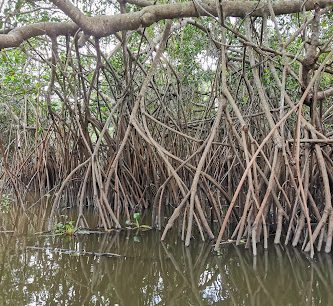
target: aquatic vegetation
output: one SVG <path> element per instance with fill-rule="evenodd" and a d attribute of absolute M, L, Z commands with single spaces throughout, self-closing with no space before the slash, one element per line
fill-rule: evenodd
<path fill-rule="evenodd" d="M 74 235 L 75 231 L 75 228 L 74 221 L 70 221 L 65 223 L 60 222 L 56 224 L 55 224 L 53 232 L 57 235 L 70 235 L 68 236 Z"/>
<path fill-rule="evenodd" d="M 152 227 L 147 225 L 141 224 L 141 213 L 137 212 L 133 214 L 134 223 L 129 220 L 126 221 L 126 226 L 127 224 L 128 228 L 133 229 L 144 230 L 148 230 L 152 228 Z"/>

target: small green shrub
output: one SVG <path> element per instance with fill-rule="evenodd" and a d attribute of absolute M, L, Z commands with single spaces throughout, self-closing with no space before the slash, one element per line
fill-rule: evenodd
<path fill-rule="evenodd" d="M 147 230 L 152 228 L 150 226 L 141 224 L 141 213 L 137 212 L 133 214 L 133 218 L 135 222 L 132 222 L 129 220 L 126 221 L 126 225 L 130 226 L 131 229 L 134 229 Z"/>
<path fill-rule="evenodd" d="M 11 200 L 9 195 L 7 194 L 3 194 L 0 200 L 0 211 L 3 212 L 8 212 L 10 209 Z"/>
<path fill-rule="evenodd" d="M 65 223 L 60 222 L 55 225 L 54 228 L 54 233 L 57 235 L 74 235 L 75 231 L 74 221 L 70 221 Z"/>

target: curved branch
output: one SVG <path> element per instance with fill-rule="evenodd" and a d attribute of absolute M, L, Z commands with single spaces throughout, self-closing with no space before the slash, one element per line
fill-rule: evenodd
<path fill-rule="evenodd" d="M 7 34 L 0 34 L 0 49 L 15 47 L 19 46 L 22 42 L 30 38 L 45 35 L 51 36 L 72 35 L 80 28 L 87 34 L 99 37 L 105 37 L 124 30 L 135 30 L 141 27 L 146 27 L 161 20 L 191 17 L 210 16 L 208 15 L 218 16 L 215 1 L 203 1 L 199 8 L 192 2 L 156 5 L 148 6 L 137 12 L 107 16 L 108 15 L 89 17 L 85 15 L 68 0 L 51 0 L 51 2 L 64 12 L 75 23 L 67 22 L 60 22 L 62 23 L 50 22 L 38 23 L 17 28 L 11 31 Z M 262 4 L 256 1 L 223 1 L 222 4 L 224 13 L 226 17 L 230 16 L 237 17 L 271 15 L 267 4 Z M 333 0 L 309 0 L 305 2 L 297 0 L 290 0 L 286 1 L 280 1 L 272 5 L 273 10 L 275 15 L 279 15 L 295 13 L 305 10 L 312 10 L 316 5 L 322 8 L 333 4 Z"/>
<path fill-rule="evenodd" d="M 141 27 L 147 27 L 160 20 L 193 17 L 207 16 L 212 15 L 217 17 L 218 15 L 215 1 L 208 0 L 200 3 L 200 7 L 196 6 L 192 1 L 184 3 L 166 4 L 148 6 L 137 12 L 108 16 L 100 16 L 90 17 L 86 16 L 68 0 L 49 0 L 55 5 L 76 23 L 88 34 L 100 37 L 110 35 L 122 30 L 135 30 Z M 270 16 L 270 11 L 267 4 L 254 1 L 224 1 L 221 3 L 225 17 L 231 16 L 236 17 L 244 17 L 249 15 L 254 16 Z M 289 1 L 280 1 L 272 5 L 272 9 L 275 15 L 281 15 L 299 12 L 303 10 L 311 10 L 317 7 L 325 7 L 333 3 L 333 0 L 310 0 L 305 3 L 302 1 L 287 0 Z"/>
<path fill-rule="evenodd" d="M 37 23 L 29 25 L 14 29 L 7 34 L 0 34 L 0 49 L 10 48 L 17 47 L 22 43 L 30 38 L 35 37 L 46 35 L 52 37 L 64 35 L 64 36 L 69 35 L 73 36 L 78 31 L 79 27 L 75 23 L 71 22 L 63 22 L 59 23 L 55 22 L 40 22 L 42 23 Z"/>

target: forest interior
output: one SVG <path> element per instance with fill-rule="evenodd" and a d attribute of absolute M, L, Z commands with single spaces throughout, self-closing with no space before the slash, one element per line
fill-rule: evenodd
<path fill-rule="evenodd" d="M 259 243 L 265 250 L 271 243 L 298 246 L 313 258 L 315 251 L 332 252 L 333 226 L 332 193 L 333 183 L 333 0 L 238 1 L 196 0 L 191 1 L 109 0 L 90 0 L 10 1 L 0 0 L 0 134 L 0 205 L 4 206 L 9 196 L 25 213 L 31 208 L 27 201 L 31 194 L 40 199 L 33 206 L 40 206 L 48 213 L 49 229 L 53 228 L 60 210 L 63 215 L 69 207 L 77 212 L 76 228 L 89 228 L 85 213 L 92 208 L 102 230 L 121 229 L 138 213 L 149 212 L 152 227 L 162 231 L 161 240 L 165 239 L 171 229 L 176 229 L 185 246 L 189 246 L 192 239 L 212 240 L 216 252 L 226 240 L 245 245 L 256 255 Z"/>

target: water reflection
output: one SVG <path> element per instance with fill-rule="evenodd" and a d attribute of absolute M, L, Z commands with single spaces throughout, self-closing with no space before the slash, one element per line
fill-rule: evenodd
<path fill-rule="evenodd" d="M 224 247 L 220 256 L 213 254 L 210 245 L 196 242 L 189 248 L 185 248 L 180 241 L 173 242 L 175 238 L 168 236 L 169 240 L 162 244 L 158 232 L 137 233 L 124 231 L 107 234 L 98 234 L 82 235 L 76 238 L 43 236 L 4 233 L 0 234 L 0 305 L 160 305 L 333 305 L 333 272 L 332 255 L 321 254 L 312 262 L 297 250 L 271 246 L 268 252 L 262 252 L 254 259 L 250 252 L 230 245 Z M 118 253 L 121 257 L 109 258 L 101 256 L 90 256 L 52 252 L 53 248 L 104 253 Z"/>

